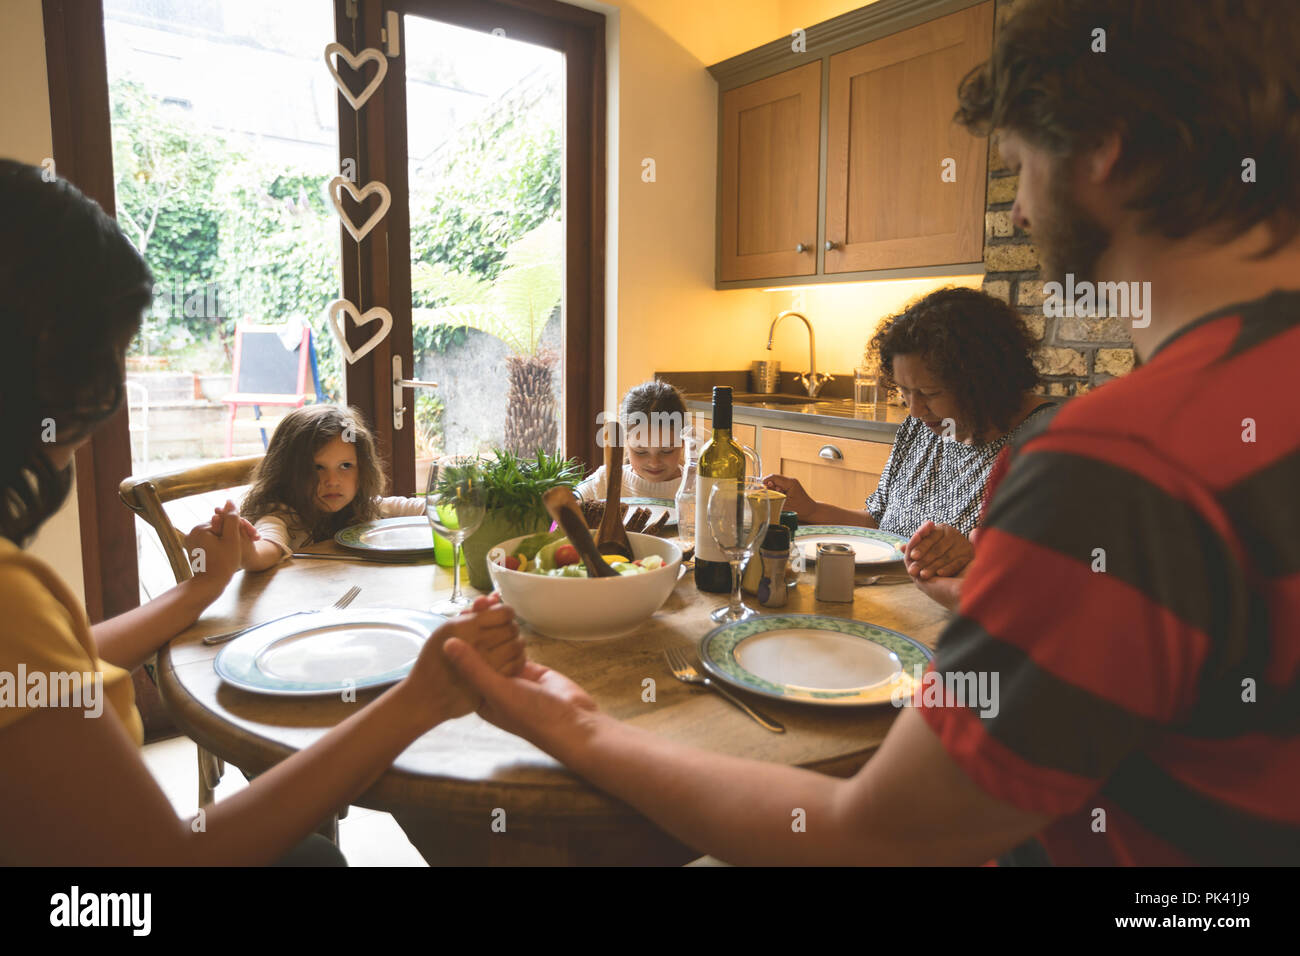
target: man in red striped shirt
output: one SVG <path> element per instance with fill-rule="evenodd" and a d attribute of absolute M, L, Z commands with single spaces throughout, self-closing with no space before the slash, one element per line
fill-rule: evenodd
<path fill-rule="evenodd" d="M 446 646 L 456 667 L 485 694 L 484 715 L 544 748 L 690 845 L 736 863 L 979 863 L 1037 836 L 1054 864 L 1300 864 L 1300 405 L 1293 380 L 1300 365 L 1300 77 L 1300 8 L 1254 0 L 1196 0 L 1175 5 L 1117 0 L 1045 0 L 1020 4 L 999 38 L 992 60 L 962 82 L 958 119 L 979 132 L 998 130 L 1002 157 L 1020 175 L 1013 219 L 1033 236 L 1057 307 L 1072 308 L 1103 288 L 1113 302 L 1123 282 L 1139 369 L 1069 404 L 1023 439 L 992 493 L 955 618 L 943 635 L 917 705 L 902 712 L 878 752 L 851 781 L 689 750 L 603 715 L 579 687 L 535 664 L 513 681 L 494 674 L 457 641 Z M 991 698 L 955 700 L 958 687 L 992 691 Z M 806 811 L 806 831 L 790 832 L 791 807 Z"/>

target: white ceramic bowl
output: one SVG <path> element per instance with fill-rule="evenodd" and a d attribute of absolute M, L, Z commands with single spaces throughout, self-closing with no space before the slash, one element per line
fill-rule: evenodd
<path fill-rule="evenodd" d="M 526 536 L 517 537 L 502 543 L 488 553 L 487 566 L 495 587 L 503 598 L 532 629 L 547 637 L 577 641 L 593 641 L 622 636 L 637 628 L 661 607 L 677 583 L 682 557 L 681 549 L 673 541 L 645 534 L 628 533 L 634 560 L 653 555 L 662 556 L 665 566 L 642 574 L 604 578 L 563 578 L 510 570 L 498 563 L 497 559 L 511 553 Z"/>

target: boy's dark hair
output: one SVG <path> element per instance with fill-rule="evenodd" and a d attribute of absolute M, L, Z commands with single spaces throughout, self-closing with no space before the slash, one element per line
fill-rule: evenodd
<path fill-rule="evenodd" d="M 1098 145 L 1106 134 L 1117 130 L 1123 142 L 1115 173 L 1133 178 L 1129 207 L 1143 214 L 1143 227 L 1175 240 L 1212 225 L 1223 229 L 1225 241 L 1267 221 L 1273 240 L 1261 255 L 1271 254 L 1300 232 L 1300 93 L 1300 4 L 1267 0 L 1030 0 L 1021 3 L 1001 31 L 991 60 L 971 71 L 961 82 L 956 120 L 979 134 L 1007 128 L 1038 147 L 1067 158 Z M 1104 30 L 1105 52 L 1093 52 L 1094 44 L 1097 30 Z M 1247 159 L 1253 160 L 1254 181 L 1242 181 Z"/>
<path fill-rule="evenodd" d="M 970 288 L 945 288 L 931 293 L 909 305 L 904 311 L 885 320 L 870 342 L 870 348 L 879 354 L 882 368 L 892 383 L 894 358 L 899 355 L 917 355 L 953 395 L 974 434 L 979 435 L 993 428 L 1002 434 L 1008 430 L 1027 393 L 1041 382 L 1032 358 L 1036 345 L 1022 317 L 1002 300 Z"/>
<path fill-rule="evenodd" d="M 328 540 L 345 527 L 378 518 L 378 508 L 374 500 L 386 487 L 386 476 L 376 451 L 373 435 L 359 411 L 350 407 L 326 404 L 298 407 L 284 417 L 274 431 L 265 456 L 256 469 L 240 510 L 242 516 L 253 522 L 268 515 L 291 511 L 311 534 L 313 541 Z M 313 456 L 323 447 L 340 436 L 354 444 L 357 460 L 357 494 L 349 505 L 334 513 L 322 512 L 314 502 L 318 483 Z"/>
<path fill-rule="evenodd" d="M 47 455 L 51 423 L 54 443 L 68 446 L 85 436 L 120 407 L 124 394 L 124 356 L 152 299 L 153 275 L 111 216 L 64 179 L 44 180 L 41 168 L 0 158 L 0 361 L 0 534 L 20 547 L 62 504 L 71 486 L 71 469 L 56 470 Z"/>

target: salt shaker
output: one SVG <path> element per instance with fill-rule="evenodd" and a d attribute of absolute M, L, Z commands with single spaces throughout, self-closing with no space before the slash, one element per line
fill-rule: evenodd
<path fill-rule="evenodd" d="M 836 603 L 849 603 L 853 602 L 854 586 L 855 554 L 853 548 L 847 544 L 831 543 L 818 544 L 815 592 L 815 600 Z"/>

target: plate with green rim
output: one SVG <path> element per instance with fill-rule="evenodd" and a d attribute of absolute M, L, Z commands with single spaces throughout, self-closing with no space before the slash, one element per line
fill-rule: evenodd
<path fill-rule="evenodd" d="M 826 706 L 862 706 L 910 699 L 933 654 L 926 646 L 896 631 L 870 623 L 825 615 L 772 614 L 719 626 L 700 639 L 699 658 L 708 674 L 739 689 L 775 699 Z"/>
<path fill-rule="evenodd" d="M 226 683 L 251 692 L 276 696 L 332 695 L 395 683 L 409 673 L 426 640 L 447 618 L 430 612 L 397 608 L 352 608 L 299 614 L 257 627 L 227 644 L 215 658 L 215 671 Z"/>
<path fill-rule="evenodd" d="M 398 559 L 433 557 L 435 552 L 432 529 L 427 518 L 421 515 L 379 519 L 348 527 L 338 532 L 334 540 L 341 548 L 375 557 Z"/>
<path fill-rule="evenodd" d="M 794 534 L 794 539 L 804 552 L 805 561 L 815 563 L 817 556 L 817 545 L 823 543 L 835 543 L 846 544 L 853 548 L 855 555 L 855 565 L 859 567 L 876 566 L 903 562 L 903 550 L 909 539 L 892 533 L 866 527 L 829 525 L 801 525 Z"/>

